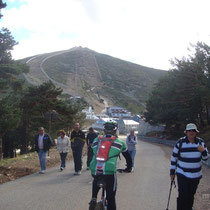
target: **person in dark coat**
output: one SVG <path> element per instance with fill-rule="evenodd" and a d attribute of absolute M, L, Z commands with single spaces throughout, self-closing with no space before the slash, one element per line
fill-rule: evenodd
<path fill-rule="evenodd" d="M 42 174 L 44 174 L 46 169 L 46 158 L 47 152 L 50 148 L 52 144 L 52 142 L 50 136 L 44 132 L 44 128 L 42 127 L 40 127 L 39 130 L 39 135 L 38 133 L 35 137 L 35 149 L 37 152 L 39 157 L 40 163 L 40 167 L 41 169 L 39 173 Z"/>
<path fill-rule="evenodd" d="M 94 132 L 94 130 L 91 126 L 89 129 L 89 133 L 87 135 L 86 139 L 86 143 L 88 147 L 87 160 L 87 170 L 89 170 L 90 163 L 92 159 L 93 155 L 93 151 L 91 147 L 91 143 L 92 144 L 94 139 L 98 136 L 96 132 Z"/>
<path fill-rule="evenodd" d="M 86 140 L 85 139 L 85 133 L 80 130 L 80 126 L 79 123 L 75 123 L 74 128 L 74 129 L 71 134 L 71 146 L 73 155 L 74 163 L 75 172 L 74 175 L 79 175 L 81 174 L 82 164 L 82 151 Z"/>

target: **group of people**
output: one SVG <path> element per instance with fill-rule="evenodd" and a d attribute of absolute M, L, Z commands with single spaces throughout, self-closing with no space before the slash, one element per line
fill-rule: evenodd
<path fill-rule="evenodd" d="M 120 140 L 117 135 L 117 124 L 112 121 L 104 124 L 104 133 L 103 140 L 111 141 L 110 150 L 107 150 L 107 155 L 108 157 L 106 161 L 97 161 L 97 154 L 99 150 L 97 146 L 100 144 L 101 136 L 100 138 L 91 126 L 85 139 L 85 134 L 80 128 L 79 122 L 74 124 L 74 129 L 71 133 L 70 137 L 66 135 L 65 131 L 61 130 L 58 132 L 57 147 L 61 160 L 60 171 L 64 170 L 66 166 L 66 158 L 70 148 L 72 149 L 73 156 L 74 162 L 75 175 L 80 175 L 82 168 L 82 151 L 86 141 L 88 149 L 87 154 L 87 170 L 91 169 L 91 173 L 93 177 L 92 198 L 90 202 L 90 209 L 94 209 L 96 203 L 97 195 L 99 189 L 97 185 L 99 172 L 100 170 L 100 177 L 102 177 L 107 181 L 106 185 L 108 205 L 108 209 L 114 210 L 116 207 L 115 197 L 116 191 L 116 163 L 118 157 L 121 151 L 126 160 L 127 166 L 125 170 L 126 172 L 130 172 L 134 170 L 134 159 L 136 152 L 137 137 L 134 132 L 134 130 L 131 130 L 129 135 L 127 136 L 126 143 Z M 44 132 L 44 128 L 40 126 L 39 130 L 39 134 L 35 138 L 35 148 L 38 154 L 40 162 L 40 174 L 44 174 L 46 169 L 46 160 L 47 152 L 50 148 L 52 143 L 49 135 Z M 103 167 L 99 167 L 102 163 Z"/>
<path fill-rule="evenodd" d="M 91 169 L 90 168 L 90 163 L 92 159 L 93 155 L 93 150 L 91 146 L 94 140 L 98 135 L 91 126 L 89 129 L 89 131 L 86 137 L 84 132 L 80 128 L 79 123 L 75 123 L 74 128 L 69 137 L 63 129 L 58 132 L 58 137 L 56 143 L 58 152 L 59 152 L 61 160 L 60 171 L 63 171 L 66 167 L 66 159 L 71 147 L 73 156 L 74 163 L 75 175 L 80 175 L 83 165 L 82 158 L 82 154 L 83 148 L 86 141 L 87 147 L 87 170 Z M 39 133 L 35 137 L 35 149 L 38 154 L 40 162 L 40 174 L 44 174 L 46 169 L 46 160 L 47 152 L 52 145 L 52 141 L 49 135 L 45 132 L 43 127 L 39 127 Z M 128 149 L 128 151 L 132 158 L 132 171 L 134 168 L 134 159 L 136 151 L 137 137 L 134 133 L 134 130 L 131 130 L 129 135 L 127 137 L 126 142 Z"/>
<path fill-rule="evenodd" d="M 64 130 L 60 130 L 57 142 L 57 148 L 60 154 L 61 160 L 60 171 L 66 168 L 65 161 L 71 145 L 72 152 L 73 152 L 75 175 L 81 174 L 82 166 L 82 150 L 86 141 L 88 147 L 87 156 L 87 170 L 90 169 L 93 177 L 92 192 L 92 198 L 89 204 L 89 210 L 94 210 L 97 202 L 97 196 L 99 189 L 98 182 L 102 180 L 106 183 L 106 187 L 108 206 L 108 210 L 116 210 L 116 204 L 115 200 L 116 190 L 116 164 L 119 154 L 122 153 L 126 160 L 126 165 L 125 172 L 132 172 L 134 169 L 134 160 L 136 152 L 137 137 L 132 129 L 127 137 L 126 143 L 119 139 L 117 135 L 117 123 L 111 121 L 104 124 L 104 136 L 99 136 L 94 132 L 93 128 L 90 128 L 86 138 L 84 133 L 80 129 L 79 123 L 76 123 L 69 139 Z M 172 182 L 177 175 L 178 187 L 177 210 L 192 210 L 194 201 L 194 197 L 200 180 L 202 178 L 202 174 L 201 170 L 202 164 L 201 160 L 207 161 L 208 157 L 208 150 L 203 140 L 196 136 L 199 132 L 195 124 L 191 123 L 186 125 L 185 133 L 186 135 L 178 140 L 175 145 L 171 158 L 170 177 Z M 35 147 L 39 157 L 41 170 L 40 173 L 44 173 L 46 169 L 46 155 L 51 145 L 51 141 L 50 136 L 44 133 L 44 128 L 39 128 L 39 133 L 35 138 Z"/>
<path fill-rule="evenodd" d="M 85 134 L 81 129 L 80 131 L 80 127 L 79 123 L 75 123 L 74 128 L 69 137 L 64 130 L 60 130 L 58 133 L 58 137 L 56 143 L 58 152 L 59 152 L 61 160 L 60 171 L 64 170 L 66 166 L 66 159 L 70 149 L 71 147 L 72 151 L 74 162 L 75 175 L 80 175 L 83 163 L 82 162 L 82 151 L 86 141 L 88 148 L 87 169 L 89 169 L 90 162 L 92 158 L 93 155 L 92 150 L 90 145 L 97 136 L 98 135 L 94 132 L 93 128 L 90 128 L 86 138 L 85 139 Z M 49 135 L 45 133 L 44 128 L 40 126 L 39 131 L 39 135 L 38 133 L 35 137 L 35 149 L 37 152 L 39 157 L 40 163 L 40 174 L 44 174 L 46 169 L 46 160 L 47 152 L 50 148 L 52 145 L 52 141 Z"/>

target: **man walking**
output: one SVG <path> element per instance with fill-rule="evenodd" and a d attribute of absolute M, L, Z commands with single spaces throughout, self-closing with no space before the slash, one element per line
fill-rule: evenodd
<path fill-rule="evenodd" d="M 96 132 L 94 132 L 94 130 L 91 126 L 89 129 L 89 133 L 87 135 L 86 139 L 86 143 L 88 147 L 87 160 L 87 170 L 89 170 L 90 163 L 92 159 L 93 155 L 93 151 L 91 147 L 91 143 L 92 144 L 94 139 L 98 136 Z"/>
<path fill-rule="evenodd" d="M 201 138 L 197 137 L 198 130 L 196 125 L 192 123 L 187 124 L 185 131 L 186 136 L 178 140 L 173 150 L 173 153 L 171 157 L 171 166 L 170 175 L 172 182 L 175 177 L 175 172 L 176 172 L 178 184 L 178 192 L 179 192 L 177 200 L 177 210 L 192 210 L 193 205 L 194 201 L 194 196 L 196 192 L 199 182 L 202 177 L 202 173 L 201 170 L 202 164 L 201 160 L 207 161 L 208 157 L 208 151 L 206 146 L 204 142 Z"/>
<path fill-rule="evenodd" d="M 81 174 L 82 164 L 82 153 L 83 147 L 85 143 L 85 133 L 80 130 L 80 126 L 79 123 L 75 123 L 74 128 L 74 129 L 71 134 L 71 146 L 73 154 L 74 161 L 75 175 L 79 175 Z"/>
<path fill-rule="evenodd" d="M 44 129 L 45 128 L 41 127 L 39 129 L 39 134 L 35 136 L 35 149 L 37 152 L 39 157 L 40 163 L 40 167 L 41 169 L 39 173 L 42 174 L 44 174 L 46 169 L 46 158 L 47 152 L 50 148 L 52 144 L 51 140 L 48 134 L 44 133 Z"/>

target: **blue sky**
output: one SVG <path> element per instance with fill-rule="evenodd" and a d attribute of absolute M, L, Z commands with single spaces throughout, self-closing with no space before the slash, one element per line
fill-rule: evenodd
<path fill-rule="evenodd" d="M 2 10 L 3 16 L 0 22 L 0 27 L 7 27 L 12 33 L 15 39 L 19 43 L 14 49 L 12 53 L 14 58 L 17 59 L 43 53 L 68 49 L 77 46 L 87 47 L 98 52 L 106 54 L 136 63 L 154 68 L 167 69 L 171 68 L 169 60 L 176 57 L 181 58 L 190 54 L 187 50 L 191 43 L 195 44 L 198 41 L 203 41 L 210 45 L 210 30 L 209 26 L 210 14 L 209 10 L 210 4 L 210 0 L 109 0 L 10 0 L 6 0 L 7 8 Z"/>
<path fill-rule="evenodd" d="M 21 7 L 22 5 L 27 4 L 27 2 L 19 0 L 9 1 L 8 0 L 6 1 L 3 0 L 3 2 L 7 4 L 7 7 L 4 9 L 9 10 L 11 10 L 13 8 L 17 8 L 17 9 Z"/>

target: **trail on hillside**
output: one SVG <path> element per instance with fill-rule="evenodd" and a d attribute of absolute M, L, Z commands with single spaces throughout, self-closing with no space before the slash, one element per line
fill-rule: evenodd
<path fill-rule="evenodd" d="M 93 52 L 85 52 L 82 50 L 78 50 L 78 48 L 73 48 L 68 50 L 45 54 L 38 55 L 31 58 L 25 62 L 30 66 L 30 72 L 27 74 L 23 74 L 24 78 L 29 84 L 37 86 L 47 81 L 51 81 L 57 86 L 63 89 L 63 93 L 69 94 L 74 97 L 77 96 L 84 97 L 87 102 L 92 105 L 95 103 L 95 107 L 99 107 L 101 106 L 99 102 L 100 98 L 97 97 L 99 96 L 93 92 L 97 87 L 101 86 L 101 81 L 102 79 L 100 70 L 97 61 Z M 58 81 L 47 73 L 44 66 L 46 63 L 48 61 L 54 57 L 59 56 L 63 54 L 69 53 L 70 52 L 78 53 L 78 58 L 75 64 L 74 75 L 70 77 L 74 82 L 68 85 Z M 89 83 L 87 84 L 91 87 L 90 90 L 85 89 L 83 90 L 84 87 L 82 86 L 85 81 Z"/>

